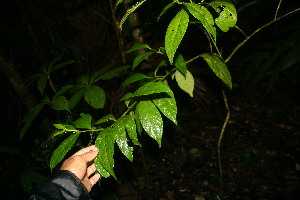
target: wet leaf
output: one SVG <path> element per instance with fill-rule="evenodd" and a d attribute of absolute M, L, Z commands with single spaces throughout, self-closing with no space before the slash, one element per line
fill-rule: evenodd
<path fill-rule="evenodd" d="M 152 138 L 156 140 L 160 148 L 161 146 L 161 142 L 163 130 L 163 122 L 160 113 L 153 103 L 150 101 L 142 101 L 137 105 L 136 109 L 136 113 L 137 112 L 142 126 L 148 135 Z"/>
<path fill-rule="evenodd" d="M 103 117 L 94 123 L 95 124 L 100 124 L 111 120 L 115 121 L 115 117 L 111 114 L 110 114 L 103 116 Z"/>
<path fill-rule="evenodd" d="M 176 115 L 177 117 L 177 109 L 176 102 L 174 98 L 161 98 L 157 99 L 154 99 L 152 100 L 153 102 L 166 117 L 176 124 L 177 124 Z"/>
<path fill-rule="evenodd" d="M 161 82 L 149 82 L 143 85 L 135 91 L 133 95 L 134 97 L 139 96 L 155 94 L 160 93 L 165 93 L 169 95 L 171 97 L 175 96 L 174 95 L 173 93 L 167 85 Z"/>

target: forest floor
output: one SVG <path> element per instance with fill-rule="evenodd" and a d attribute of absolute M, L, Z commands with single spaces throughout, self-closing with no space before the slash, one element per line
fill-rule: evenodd
<path fill-rule="evenodd" d="M 268 94 L 262 89 L 257 88 L 254 92 L 247 92 L 237 87 L 227 94 L 228 102 L 231 112 L 230 119 L 225 130 L 221 148 L 221 156 L 223 173 L 223 182 L 220 188 L 220 177 L 217 156 L 217 146 L 222 126 L 226 116 L 226 110 L 222 98 L 205 108 L 198 107 L 190 100 L 184 99 L 178 102 L 179 113 L 178 118 L 179 126 L 175 127 L 168 123 L 165 129 L 161 150 L 153 140 L 147 138 L 143 143 L 143 148 L 137 149 L 134 162 L 130 163 L 122 155 L 116 154 L 116 168 L 118 180 L 108 178 L 100 181 L 100 186 L 95 186 L 91 194 L 93 199 L 110 200 L 199 200 L 236 199 L 249 200 L 256 199 L 260 200 L 265 199 L 298 199 L 300 192 L 300 115 L 299 82 L 296 76 L 293 78 L 282 76 L 275 86 Z M 20 115 L 16 110 L 16 102 L 9 99 L 11 95 L 3 97 L 1 121 L 5 124 L 1 137 L 1 193 L 9 199 L 26 199 L 27 194 L 22 190 L 20 178 L 24 170 L 31 163 L 24 163 L 33 155 L 21 153 L 16 151 L 5 154 L 3 146 L 10 146 L 16 149 L 23 149 L 19 146 L 27 144 L 15 142 L 18 138 L 13 136 L 17 130 L 14 122 L 20 119 Z M 2 93 L 6 93 L 4 88 Z"/>
<path fill-rule="evenodd" d="M 165 131 L 161 150 L 155 147 L 155 143 L 137 151 L 136 161 L 132 164 L 121 164 L 122 171 L 118 182 L 104 180 L 101 184 L 100 193 L 101 199 L 133 200 L 137 199 L 154 200 L 175 200 L 242 199 L 249 200 L 256 199 L 260 200 L 265 199 L 298 199 L 300 194 L 300 116 L 298 79 L 286 81 L 284 76 L 277 82 L 278 88 L 274 87 L 270 92 L 257 89 L 252 93 L 237 89 L 227 95 L 231 113 L 229 122 L 225 130 L 221 148 L 221 156 L 223 173 L 223 182 L 221 187 L 217 156 L 217 146 L 222 126 L 226 116 L 226 110 L 222 99 L 205 109 L 200 108 L 187 101 L 179 106 L 180 112 L 178 119 L 180 126 L 180 130 L 175 128 Z M 100 192 L 96 188 L 95 194 Z"/>

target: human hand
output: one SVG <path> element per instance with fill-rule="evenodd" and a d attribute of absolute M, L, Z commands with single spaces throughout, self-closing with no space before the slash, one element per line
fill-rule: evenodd
<path fill-rule="evenodd" d="M 81 181 L 88 191 L 90 192 L 93 186 L 100 178 L 100 174 L 96 173 L 95 175 L 94 172 L 96 171 L 96 167 L 94 163 L 93 162 L 94 158 L 97 156 L 99 149 L 93 145 L 88 147 L 87 147 L 80 150 L 70 157 L 64 161 L 60 169 L 61 170 L 67 170 L 71 172 L 77 176 Z"/>

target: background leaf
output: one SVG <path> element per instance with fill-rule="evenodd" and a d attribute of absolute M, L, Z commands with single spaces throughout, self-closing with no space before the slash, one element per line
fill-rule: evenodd
<path fill-rule="evenodd" d="M 142 0 L 142 1 L 136 3 L 136 4 L 126 11 L 125 15 L 123 16 L 120 22 L 120 28 L 122 31 L 122 26 L 123 24 L 126 20 L 130 14 L 131 14 L 139 7 L 145 2 L 146 2 L 146 0 Z"/>
<path fill-rule="evenodd" d="M 151 52 L 147 52 L 140 54 L 137 56 L 136 57 L 133 62 L 133 69 L 137 67 L 142 61 L 150 56 L 156 52 L 153 51 L 149 51 Z"/>
<path fill-rule="evenodd" d="M 163 122 L 160 113 L 156 107 L 152 102 L 148 100 L 148 101 L 140 101 L 136 108 L 136 112 L 137 112 L 142 126 L 148 135 L 152 138 L 156 140 L 160 148 L 161 146 L 161 142 L 163 130 Z"/>
<path fill-rule="evenodd" d="M 75 121 L 75 127 L 78 128 L 91 129 L 91 125 L 92 117 L 90 114 L 86 114 L 82 113 L 80 114 L 80 118 Z"/>
<path fill-rule="evenodd" d="M 90 87 L 85 88 L 84 94 L 84 98 L 86 102 L 94 108 L 96 109 L 103 108 L 105 101 L 106 98 L 103 89 L 98 86 L 94 85 L 88 86 Z"/>
<path fill-rule="evenodd" d="M 171 64 L 173 64 L 173 59 L 176 51 L 185 33 L 188 26 L 189 18 L 189 16 L 187 12 L 183 9 L 182 10 L 178 12 L 174 18 L 173 18 L 168 27 L 167 30 L 165 37 L 165 47 L 167 55 Z"/>
<path fill-rule="evenodd" d="M 124 87 L 129 84 L 140 80 L 148 78 L 149 77 L 141 73 L 136 73 L 131 75 L 121 84 L 121 87 Z"/>
<path fill-rule="evenodd" d="M 56 110 L 64 110 L 69 111 L 69 104 L 67 99 L 63 96 L 58 96 L 52 100 L 52 104 L 51 108 L 55 109 Z"/>
<path fill-rule="evenodd" d="M 70 110 L 74 108 L 78 103 L 82 97 L 84 93 L 85 89 L 83 88 L 79 90 L 74 94 L 73 95 L 70 99 L 69 102 L 69 108 Z"/>
<path fill-rule="evenodd" d="M 108 121 L 111 120 L 115 121 L 115 117 L 111 114 L 110 114 L 103 116 L 103 117 L 94 123 L 95 124 L 100 124 Z"/>
<path fill-rule="evenodd" d="M 150 46 L 144 43 L 134 43 L 129 49 L 124 52 L 125 53 L 130 53 L 137 50 L 142 49 L 147 49 L 151 50 L 151 48 L 149 47 Z"/>
<path fill-rule="evenodd" d="M 51 157 L 50 164 L 50 168 L 51 170 L 64 158 L 67 153 L 72 147 L 76 141 L 80 133 L 78 132 L 79 133 L 74 133 L 72 134 L 61 143 L 58 147 L 53 153 Z"/>

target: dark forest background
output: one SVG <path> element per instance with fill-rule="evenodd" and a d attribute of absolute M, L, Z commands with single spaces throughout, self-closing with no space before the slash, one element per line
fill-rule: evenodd
<path fill-rule="evenodd" d="M 1 0 L 0 7 L 0 153 L 1 166 L 0 187 L 2 197 L 8 199 L 26 199 L 32 186 L 50 177 L 51 173 L 48 164 L 49 155 L 55 147 L 42 145 L 53 129 L 52 124 L 56 114 L 45 110 L 39 116 L 23 139 L 19 142 L 19 133 L 22 126 L 22 121 L 28 110 L 38 103 L 41 97 L 35 85 L 28 85 L 26 81 L 43 66 L 48 64 L 61 55 L 64 61 L 73 59 L 78 62 L 59 71 L 53 78 L 58 86 L 74 82 L 76 77 L 84 73 L 92 73 L 107 65 L 116 66 L 123 64 L 113 17 L 120 20 L 127 8 L 121 3 L 113 16 L 110 3 L 114 0 L 64 0 L 60 1 L 20 0 Z M 233 89 L 228 94 L 228 100 L 232 115 L 224 137 L 222 148 L 224 175 L 224 199 L 298 199 L 300 188 L 300 103 L 299 85 L 300 45 L 300 12 L 297 12 L 262 30 L 239 50 L 228 65 L 233 78 Z M 180 128 L 166 125 L 163 148 L 159 149 L 150 142 L 143 149 L 136 152 L 136 159 L 132 164 L 121 157 L 116 159 L 119 180 L 107 179 L 101 181 L 100 186 L 96 186 L 91 194 L 94 199 L 218 199 L 219 192 L 216 147 L 219 133 L 226 114 L 219 86 L 206 68 L 195 65 L 188 66 L 196 78 L 195 94 L 193 99 L 177 90 Z M 122 34 L 125 50 L 137 40 L 132 33 L 132 28 L 140 29 L 144 42 L 153 47 L 163 45 L 166 28 L 173 14 L 168 14 L 157 23 L 156 18 L 167 2 L 160 0 L 149 0 L 138 10 L 139 22 L 137 28 L 126 24 Z M 248 34 L 273 19 L 279 0 L 256 0 L 250 1 L 234 0 L 238 13 L 238 27 Z M 186 58 L 191 58 L 204 49 L 202 38 L 194 39 L 198 32 L 191 27 L 182 45 Z M 244 38 L 239 31 L 233 29 L 226 33 L 219 33 L 218 42 L 222 49 L 222 53 L 226 55 Z M 300 1 L 283 0 L 278 15 L 282 15 L 300 7 Z M 113 93 L 121 83 L 117 81 L 104 87 L 108 90 L 109 103 L 117 100 Z M 149 64 L 158 62 L 154 59 L 150 59 Z"/>

